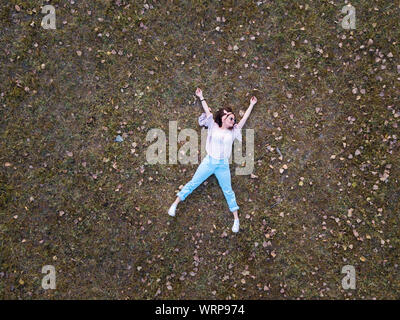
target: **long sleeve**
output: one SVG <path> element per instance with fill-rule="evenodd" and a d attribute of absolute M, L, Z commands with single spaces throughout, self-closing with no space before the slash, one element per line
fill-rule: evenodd
<path fill-rule="evenodd" d="M 200 126 L 205 126 L 209 129 L 211 128 L 214 122 L 213 116 L 211 113 L 207 118 L 206 113 L 203 113 L 199 116 L 198 121 Z"/>
<path fill-rule="evenodd" d="M 235 124 L 232 130 L 233 130 L 233 140 L 238 139 L 241 143 L 242 141 L 242 128 L 237 124 Z"/>

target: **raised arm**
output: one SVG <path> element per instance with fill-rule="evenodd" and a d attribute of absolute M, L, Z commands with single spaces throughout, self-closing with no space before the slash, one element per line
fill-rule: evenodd
<path fill-rule="evenodd" d="M 250 100 L 250 104 L 243 117 L 238 124 L 238 127 L 243 128 L 243 127 L 247 120 L 254 106 L 257 103 L 257 99 L 254 95 Z"/>
<path fill-rule="evenodd" d="M 202 106 L 205 112 L 207 117 L 212 114 L 209 107 L 208 106 L 205 100 L 204 99 L 202 92 L 203 91 L 199 88 L 197 88 L 196 92 L 196 96 L 198 96 L 200 98 Z"/>

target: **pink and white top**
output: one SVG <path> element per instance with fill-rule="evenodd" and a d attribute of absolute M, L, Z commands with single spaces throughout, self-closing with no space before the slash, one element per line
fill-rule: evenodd
<path fill-rule="evenodd" d="M 208 131 L 206 143 L 206 151 L 208 155 L 215 159 L 229 159 L 231 154 L 233 141 L 237 138 L 241 143 L 242 139 L 241 128 L 238 124 L 235 124 L 232 130 L 220 128 L 213 118 L 213 115 L 211 114 L 207 117 L 205 113 L 202 113 L 198 120 L 201 127 L 202 126 L 208 126 Z"/>

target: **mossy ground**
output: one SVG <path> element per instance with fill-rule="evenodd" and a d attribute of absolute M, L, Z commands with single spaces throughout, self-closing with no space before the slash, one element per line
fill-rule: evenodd
<path fill-rule="evenodd" d="M 12 299 L 215 299 L 373 299 L 400 299 L 399 266 L 399 147 L 400 7 L 397 1 L 353 1 L 356 12 L 356 30 L 346 30 L 341 27 L 343 1 L 147 1 L 49 1 L 56 8 L 57 30 L 45 30 L 40 26 L 42 1 L 12 0 L 0 8 L 1 29 L 0 122 L 1 133 L 0 174 L 0 297 Z M 255 129 L 255 179 L 245 176 L 235 176 L 232 164 L 232 184 L 240 207 L 241 231 L 235 235 L 230 230 L 233 220 L 215 177 L 210 178 L 178 206 L 176 218 L 168 217 L 167 212 L 179 185 L 187 183 L 198 165 L 146 165 L 146 133 L 154 127 L 168 131 L 168 121 L 177 121 L 180 128 L 198 128 L 197 118 L 202 111 L 194 92 L 198 86 L 202 89 L 208 104 L 213 110 L 226 105 L 245 111 L 253 94 L 259 99 L 245 127 Z M 49 264 L 56 267 L 57 290 L 41 289 L 42 267 Z M 343 290 L 341 268 L 348 264 L 356 267 L 356 290 Z M 125 136 L 122 143 L 113 142 L 118 134 Z"/>

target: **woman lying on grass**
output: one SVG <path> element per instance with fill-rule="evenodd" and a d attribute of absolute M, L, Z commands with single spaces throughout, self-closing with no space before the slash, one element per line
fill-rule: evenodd
<path fill-rule="evenodd" d="M 214 117 L 203 97 L 201 89 L 197 88 L 196 94 L 200 99 L 203 108 L 205 112 L 199 118 L 199 125 L 208 127 L 208 132 L 206 144 L 206 150 L 207 154 L 200 164 L 191 180 L 180 190 L 175 201 L 171 206 L 167 213 L 171 216 L 175 216 L 175 211 L 177 206 L 180 201 L 184 201 L 186 197 L 211 175 L 215 174 L 229 207 L 234 216 L 234 223 L 232 229 L 233 232 L 239 232 L 239 224 L 238 211 L 239 207 L 236 202 L 235 194 L 231 186 L 231 178 L 229 166 L 229 158 L 231 154 L 234 138 L 242 142 L 241 130 L 249 116 L 257 100 L 254 96 L 250 99 L 250 105 L 240 122 L 236 124 L 235 116 L 230 107 L 221 108 L 215 113 Z"/>

